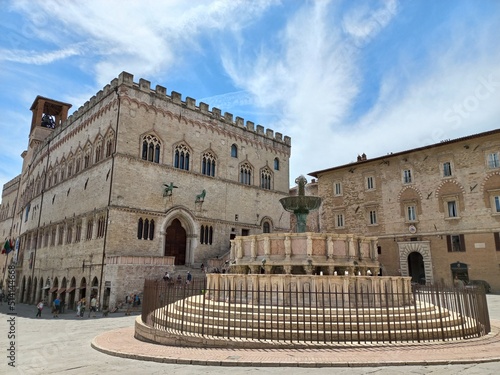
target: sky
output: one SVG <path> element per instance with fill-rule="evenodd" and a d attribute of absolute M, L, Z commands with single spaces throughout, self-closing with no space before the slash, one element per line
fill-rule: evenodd
<path fill-rule="evenodd" d="M 116 0 L 57 1 L 47 0 L 0 0 L 0 136 L 4 143 L 0 150 L 0 185 L 4 184 L 21 173 L 23 152 L 27 147 L 32 113 L 29 109 L 37 95 L 73 104 L 70 115 L 124 70 L 132 74 L 136 83 L 141 77 L 166 88 L 168 93 L 175 91 L 202 102 L 291 137 L 290 186 L 297 176 L 357 161 L 357 154 L 365 153 L 369 159 L 499 128 L 500 122 L 500 0 L 360 0 L 354 1 L 328 0 L 191 0 L 146 1 Z"/>

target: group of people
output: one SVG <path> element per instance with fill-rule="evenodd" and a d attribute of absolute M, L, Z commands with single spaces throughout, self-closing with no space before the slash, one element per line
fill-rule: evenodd
<path fill-rule="evenodd" d="M 163 277 L 163 280 L 168 283 L 172 283 L 173 281 L 168 271 L 166 271 Z M 193 277 L 189 270 L 187 272 L 185 284 L 188 285 L 192 282 L 192 279 Z M 178 274 L 176 278 L 176 283 L 178 287 L 182 286 L 183 279 L 181 275 L 182 274 Z"/>
<path fill-rule="evenodd" d="M 59 318 L 59 313 L 63 313 L 62 309 L 65 303 L 57 296 L 52 303 L 52 313 L 54 318 Z M 77 313 L 76 311 L 76 316 L 83 319 L 86 308 L 86 300 L 87 299 L 83 298 L 77 301 L 76 307 Z M 96 317 L 96 313 L 98 310 L 98 303 L 97 299 L 95 295 L 92 295 L 90 302 L 90 313 L 93 313 L 93 317 Z M 43 299 L 42 298 L 37 305 L 37 312 L 36 316 L 37 318 L 41 317 L 42 312 L 47 303 Z"/>
<path fill-rule="evenodd" d="M 131 312 L 134 307 L 137 307 L 141 305 L 141 300 L 139 295 L 137 294 L 132 294 L 130 295 L 126 295 L 125 298 L 125 304 L 127 308 L 126 307 L 125 315 L 131 315 Z"/>
<path fill-rule="evenodd" d="M 62 302 L 58 295 L 53 301 L 52 304 L 52 310 L 53 318 L 58 318 L 61 311 L 61 309 L 63 305 L 63 300 Z M 42 298 L 37 305 L 37 312 L 36 316 L 37 318 L 41 317 L 42 311 L 45 306 L 45 302 Z"/>

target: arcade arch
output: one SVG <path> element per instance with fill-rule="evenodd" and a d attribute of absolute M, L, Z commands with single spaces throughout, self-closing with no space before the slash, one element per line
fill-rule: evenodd
<path fill-rule="evenodd" d="M 192 265 L 194 262 L 194 252 L 198 239 L 198 235 L 194 219 L 192 217 L 189 212 L 183 209 L 173 209 L 167 216 L 165 220 L 161 231 L 163 240 L 163 256 L 175 256 L 175 265 Z"/>

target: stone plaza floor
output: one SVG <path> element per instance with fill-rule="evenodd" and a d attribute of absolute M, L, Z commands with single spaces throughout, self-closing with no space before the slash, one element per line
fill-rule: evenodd
<path fill-rule="evenodd" d="M 127 317 L 122 311 L 105 317 L 98 313 L 96 318 L 91 317 L 77 318 L 75 312 L 67 312 L 54 319 L 46 308 L 41 318 L 35 318 L 37 308 L 33 305 L 15 304 L 16 315 L 9 315 L 5 302 L 0 308 L 0 347 L 3 353 L 0 357 L 0 374 L 120 374 L 221 374 L 306 374 L 310 375 L 333 374 L 500 374 L 500 295 L 487 295 L 493 331 L 484 338 L 444 343 L 374 346 L 348 346 L 340 348 L 320 350 L 284 350 L 212 349 L 180 348 L 144 343 L 133 338 L 133 326 L 139 312 Z M 10 365 L 9 350 L 13 346 L 15 368 Z M 14 340 L 7 337 L 12 333 L 16 334 Z"/>

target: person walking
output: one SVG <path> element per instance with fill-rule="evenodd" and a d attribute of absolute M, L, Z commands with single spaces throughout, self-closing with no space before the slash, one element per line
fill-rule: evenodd
<path fill-rule="evenodd" d="M 41 301 L 37 304 L 37 311 L 36 318 L 41 317 L 41 315 L 44 305 L 43 300 Z"/>
<path fill-rule="evenodd" d="M 95 295 L 93 296 L 92 297 L 90 303 L 90 311 L 93 312 L 93 317 L 96 317 L 97 305 L 97 300 Z"/>
<path fill-rule="evenodd" d="M 127 295 L 126 298 L 126 302 L 127 308 L 125 314 L 127 316 L 131 315 L 132 306 L 133 302 L 133 297 Z"/>
<path fill-rule="evenodd" d="M 76 316 L 79 318 L 80 318 L 81 304 L 82 304 L 80 299 L 77 303 L 77 312 Z"/>
<path fill-rule="evenodd" d="M 189 285 L 191 283 L 192 279 L 192 275 L 189 270 L 188 272 L 187 270 L 186 285 Z"/>
<path fill-rule="evenodd" d="M 58 296 L 57 296 L 55 300 L 53 302 L 54 313 L 53 316 L 54 318 L 58 318 L 58 314 L 59 316 L 61 302 Z"/>
<path fill-rule="evenodd" d="M 81 299 L 80 312 L 80 317 L 82 317 L 83 319 L 84 315 L 86 306 L 86 302 L 85 298 L 83 298 Z"/>

